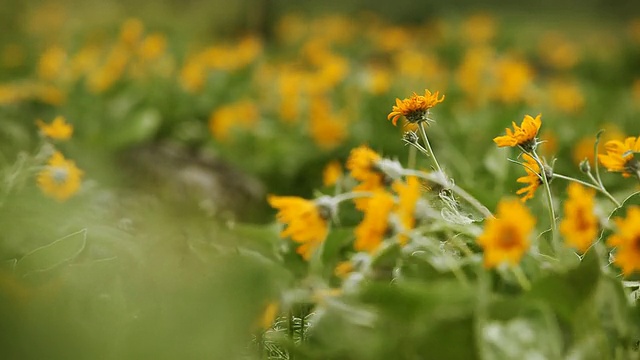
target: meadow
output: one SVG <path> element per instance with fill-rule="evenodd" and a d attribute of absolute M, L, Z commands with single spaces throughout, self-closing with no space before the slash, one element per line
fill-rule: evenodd
<path fill-rule="evenodd" d="M 419 5 L 415 13 L 345 8 L 341 11 L 287 9 L 271 13 L 272 1 L 241 2 L 225 8 L 193 2 L 130 7 L 121 2 L 32 1 L 4 4 L 0 16 L 9 26 L 0 39 L 0 358 L 14 359 L 640 359 L 640 17 L 542 12 L 534 16 L 498 8 L 447 12 L 444 6 Z"/>

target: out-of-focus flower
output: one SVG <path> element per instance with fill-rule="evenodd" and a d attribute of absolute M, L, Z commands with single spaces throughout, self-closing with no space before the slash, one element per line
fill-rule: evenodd
<path fill-rule="evenodd" d="M 420 196 L 421 185 L 419 179 L 412 176 L 407 178 L 407 182 L 406 183 L 399 181 L 394 182 L 393 186 L 393 190 L 398 194 L 399 202 L 395 212 L 398 216 L 401 226 L 402 224 L 403 231 L 407 231 L 412 230 L 415 226 L 415 215 L 416 205 Z M 403 233 L 399 238 L 399 242 L 403 245 L 407 243 L 408 237 Z"/>
<path fill-rule="evenodd" d="M 429 90 L 425 90 L 425 94 L 424 96 L 414 93 L 410 98 L 406 98 L 401 101 L 398 97 L 396 100 L 396 105 L 393 105 L 392 112 L 388 114 L 388 120 L 392 120 L 393 125 L 396 126 L 398 120 L 402 115 L 411 123 L 415 123 L 428 120 L 429 110 L 444 100 L 444 95 L 440 98 L 438 98 L 439 94 L 439 90 L 432 94 Z"/>
<path fill-rule="evenodd" d="M 581 139 L 577 142 L 572 151 L 572 159 L 576 165 L 586 159 L 592 164 L 594 164 L 594 152 L 595 136 L 589 136 Z M 604 144 L 611 140 L 622 138 L 626 135 L 614 124 L 608 123 L 602 127 L 606 131 L 602 134 L 598 149 L 599 154 L 604 152 Z"/>
<path fill-rule="evenodd" d="M 330 217 L 330 210 L 314 201 L 292 196 L 277 196 L 271 195 L 266 199 L 272 207 L 279 210 L 276 216 L 277 221 L 286 225 L 285 229 L 279 234 L 283 238 L 290 238 L 295 242 L 301 244 L 296 250 L 305 260 L 309 260 L 315 250 L 324 240 L 328 233 L 328 226 L 327 221 Z"/>
<path fill-rule="evenodd" d="M 52 46 L 45 50 L 40 57 L 37 70 L 39 78 L 47 81 L 51 81 L 60 77 L 65 65 L 67 57 L 65 50 L 58 46 Z"/>
<path fill-rule="evenodd" d="M 382 188 L 384 184 L 384 175 L 377 167 L 377 162 L 381 160 L 381 156 L 366 146 L 362 146 L 352 149 L 346 164 L 346 168 L 350 171 L 351 176 L 362 183 L 353 188 L 353 191 L 373 192 Z M 362 210 L 366 209 L 370 198 L 366 197 L 354 199 L 357 209 Z"/>
<path fill-rule="evenodd" d="M 459 67 L 456 71 L 456 81 L 466 95 L 468 99 L 474 103 L 482 103 L 488 92 L 489 67 L 494 59 L 494 51 L 486 47 L 474 47 L 467 50 Z"/>
<path fill-rule="evenodd" d="M 601 164 L 606 167 L 609 172 L 621 172 L 625 178 L 636 174 L 640 179 L 640 161 L 636 158 L 635 154 L 640 152 L 640 137 L 627 137 L 623 142 L 619 140 L 611 140 L 605 143 L 605 149 L 608 154 L 599 154 L 598 158 Z"/>
<path fill-rule="evenodd" d="M 188 58 L 180 72 L 180 82 L 183 88 L 190 93 L 194 93 L 202 91 L 206 82 L 207 75 L 206 72 L 206 68 L 200 59 L 196 57 Z"/>
<path fill-rule="evenodd" d="M 578 85 L 567 81 L 557 80 L 549 82 L 548 89 L 550 101 L 553 107 L 558 109 L 563 112 L 571 114 L 579 112 L 583 109 L 585 102 L 584 97 Z"/>
<path fill-rule="evenodd" d="M 259 121 L 259 114 L 258 107 L 252 102 L 248 100 L 243 100 L 237 102 L 219 107 L 212 112 L 209 119 L 209 128 L 211 133 L 216 140 L 223 142 L 229 141 L 233 129 L 248 129 Z"/>
<path fill-rule="evenodd" d="M 491 15 L 484 13 L 480 13 L 469 16 L 462 25 L 462 32 L 465 39 L 470 42 L 476 44 L 480 44 L 490 42 L 495 37 L 496 31 L 496 24 L 495 20 Z"/>
<path fill-rule="evenodd" d="M 347 120 L 344 116 L 334 114 L 331 108 L 331 103 L 324 97 L 314 97 L 311 102 L 310 107 L 310 132 L 312 137 L 317 145 L 324 149 L 330 149 L 336 147 L 344 140 L 347 135 Z"/>
<path fill-rule="evenodd" d="M 348 274 L 354 271 L 354 267 L 353 262 L 349 261 L 341 261 L 336 267 L 334 271 L 334 273 L 337 277 L 341 278 L 345 278 Z"/>
<path fill-rule="evenodd" d="M 70 139 L 73 133 L 73 126 L 67 122 L 63 116 L 57 116 L 50 124 L 46 124 L 41 120 L 39 119 L 35 122 L 41 131 L 46 137 L 56 140 L 62 140 L 62 141 Z"/>
<path fill-rule="evenodd" d="M 497 137 L 492 140 L 499 146 L 497 147 L 517 147 L 515 146 L 531 147 L 535 144 L 535 140 L 541 125 L 541 115 L 539 114 L 534 118 L 526 114 L 520 126 L 519 126 L 514 122 L 512 122 L 513 130 L 506 128 L 506 135 Z"/>
<path fill-rule="evenodd" d="M 606 240 L 609 246 L 616 247 L 616 251 L 614 257 L 614 263 L 621 268 L 624 275 L 630 275 L 636 271 L 640 270 L 640 207 L 636 206 L 632 206 L 627 209 L 626 218 L 614 218 L 618 230 Z"/>
<path fill-rule="evenodd" d="M 274 301 L 267 303 L 258 321 L 258 325 L 262 330 L 266 330 L 270 328 L 277 317 L 279 309 L 278 303 Z"/>
<path fill-rule="evenodd" d="M 166 38 L 163 34 L 157 33 L 146 36 L 140 45 L 138 52 L 139 56 L 143 59 L 149 61 L 156 59 L 161 56 L 164 52 L 166 48 Z"/>
<path fill-rule="evenodd" d="M 365 251 L 370 253 L 374 253 L 382 242 L 387 233 L 389 216 L 394 205 L 394 200 L 392 195 L 384 191 L 376 191 L 370 199 L 364 212 L 364 217 L 361 223 L 356 227 L 355 232 L 356 239 L 354 246 L 355 250 L 360 251 Z"/>
<path fill-rule="evenodd" d="M 128 49 L 132 49 L 136 47 L 142 36 L 144 29 L 144 25 L 139 19 L 135 18 L 130 18 L 125 21 L 122 26 L 120 32 L 120 40 Z"/>
<path fill-rule="evenodd" d="M 46 166 L 37 176 L 37 183 L 41 190 L 47 195 L 61 202 L 66 200 L 77 192 L 80 188 L 83 172 L 75 166 L 75 162 L 66 159 L 61 153 L 56 151 L 50 158 Z"/>
<path fill-rule="evenodd" d="M 599 229 L 598 220 L 594 212 L 594 201 L 595 191 L 587 188 L 579 184 L 572 182 L 567 189 L 569 197 L 564 204 L 564 217 L 559 226 L 559 231 L 564 237 L 567 244 L 577 250 L 581 253 L 585 253 L 597 237 Z"/>
<path fill-rule="evenodd" d="M 523 255 L 527 252 L 530 247 L 530 235 L 535 225 L 536 220 L 530 213 L 528 209 L 519 200 L 502 200 L 498 205 L 497 213 L 495 218 L 488 218 L 484 231 L 477 239 L 478 244 L 484 249 L 484 266 L 487 268 L 494 268 L 504 263 L 514 266 L 518 265 Z"/>
<path fill-rule="evenodd" d="M 342 167 L 339 161 L 333 160 L 326 165 L 323 170 L 323 186 L 332 186 L 336 184 L 343 176 L 343 172 Z"/>
<path fill-rule="evenodd" d="M 507 57 L 496 62 L 495 67 L 495 78 L 496 82 L 492 93 L 496 99 L 505 103 L 513 103 L 522 100 L 526 87 L 532 82 L 533 76 L 533 71 L 527 62 L 523 60 Z"/>
<path fill-rule="evenodd" d="M 541 37 L 538 48 L 541 59 L 548 65 L 555 69 L 564 70 L 570 69 L 578 63 L 580 56 L 579 51 L 576 45 L 565 38 L 562 34 L 554 32 L 549 32 Z"/>
<path fill-rule="evenodd" d="M 542 184 L 540 168 L 536 161 L 530 156 L 528 154 L 524 154 L 523 157 L 525 160 L 525 164 L 524 168 L 527 174 L 526 176 L 521 177 L 516 180 L 520 183 L 528 184 L 527 186 L 518 190 L 515 194 L 522 195 L 521 201 L 524 202 L 529 199 L 533 198 L 536 190 Z"/>

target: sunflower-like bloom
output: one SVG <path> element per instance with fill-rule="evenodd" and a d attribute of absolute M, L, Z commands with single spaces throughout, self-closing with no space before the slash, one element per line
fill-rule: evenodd
<path fill-rule="evenodd" d="M 500 147 L 511 147 L 522 146 L 526 148 L 532 148 L 535 143 L 535 139 L 541 126 L 541 115 L 539 114 L 534 118 L 526 114 L 520 126 L 519 126 L 514 122 L 512 122 L 513 130 L 506 128 L 506 135 L 496 137 L 492 140 Z"/>
<path fill-rule="evenodd" d="M 616 252 L 614 258 L 614 263 L 620 267 L 624 275 L 629 275 L 636 271 L 640 270 L 640 206 L 633 206 L 628 208 L 626 219 L 618 218 L 613 219 L 617 226 L 617 232 L 609 237 L 607 241 L 608 246 L 616 247 Z"/>
<path fill-rule="evenodd" d="M 640 169 L 640 161 L 635 158 L 634 153 L 640 153 L 640 137 L 627 137 L 624 142 L 617 140 L 608 141 L 605 145 L 606 154 L 601 154 L 597 156 L 601 164 L 607 168 L 611 172 L 621 172 L 624 177 L 628 177 L 636 174 Z"/>
<path fill-rule="evenodd" d="M 363 144 L 362 146 L 352 149 L 346 164 L 346 168 L 350 171 L 352 178 L 362 182 L 353 188 L 353 191 L 372 192 L 381 189 L 384 184 L 384 175 L 377 167 L 377 162 L 382 159 L 380 155 Z M 365 210 L 370 199 L 366 197 L 355 199 L 356 208 L 362 211 Z"/>
<path fill-rule="evenodd" d="M 415 211 L 417 202 L 420 197 L 420 190 L 421 186 L 420 182 L 417 178 L 412 176 L 407 178 L 407 182 L 405 183 L 398 181 L 393 184 L 394 191 L 398 194 L 399 202 L 395 212 L 398 216 L 400 223 L 405 231 L 412 230 L 415 226 Z M 402 245 L 406 244 L 408 238 L 404 234 L 400 236 L 399 241 Z"/>
<path fill-rule="evenodd" d="M 356 227 L 355 232 L 356 239 L 354 246 L 355 250 L 360 251 L 366 251 L 370 253 L 374 253 L 382 242 L 387 233 L 389 216 L 394 206 L 394 201 L 393 196 L 386 192 L 382 191 L 377 191 L 370 199 L 365 210 L 363 221 Z"/>
<path fill-rule="evenodd" d="M 67 122 L 63 116 L 57 116 L 52 122 L 51 124 L 44 123 L 42 120 L 37 120 L 36 123 L 41 131 L 45 136 L 54 140 L 60 140 L 62 141 L 70 139 L 73 133 L 73 126 Z"/>
<path fill-rule="evenodd" d="M 327 219 L 329 218 L 330 209 L 316 202 L 298 197 L 288 196 L 277 196 L 271 195 L 266 199 L 271 206 L 279 210 L 276 216 L 277 221 L 286 225 L 279 235 L 283 238 L 290 238 L 301 245 L 296 250 L 305 260 L 309 260 L 315 250 L 322 242 L 326 238 L 328 231 Z"/>
<path fill-rule="evenodd" d="M 534 228 L 536 220 L 530 213 L 528 209 L 517 200 L 511 200 L 507 201 L 502 201 L 498 204 L 496 218 L 488 218 L 484 231 L 477 239 L 478 244 L 484 249 L 484 266 L 487 268 L 494 268 L 503 263 L 506 263 L 514 266 L 518 264 L 523 255 L 530 248 L 530 234 Z"/>
<path fill-rule="evenodd" d="M 444 98 L 444 95 L 439 98 L 439 90 L 432 94 L 429 90 L 425 90 L 425 95 L 423 96 L 414 92 L 410 98 L 405 98 L 404 100 L 396 99 L 396 105 L 392 107 L 392 112 L 388 114 L 388 120 L 392 120 L 393 125 L 396 126 L 398 119 L 403 116 L 411 123 L 416 123 L 428 120 L 429 109 L 435 106 L 439 103 L 443 102 Z"/>
<path fill-rule="evenodd" d="M 598 220 L 594 212 L 594 201 L 595 191 L 587 188 L 577 183 L 571 183 L 568 187 L 568 198 L 564 205 L 564 218 L 560 223 L 559 227 L 560 233 L 564 236 L 566 243 L 577 250 L 581 253 L 585 253 L 591 245 L 597 236 L 599 229 Z"/>
<path fill-rule="evenodd" d="M 56 151 L 50 158 L 46 166 L 37 176 L 37 183 L 41 190 L 47 195 L 61 202 L 66 200 L 77 192 L 80 188 L 83 172 L 75 166 L 75 162 L 66 159 L 61 153 Z"/>
<path fill-rule="evenodd" d="M 528 184 L 527 186 L 518 190 L 515 194 L 522 195 L 521 202 L 525 202 L 529 199 L 533 198 L 536 191 L 538 187 L 542 184 L 542 180 L 540 178 L 540 168 L 537 162 L 532 157 L 525 153 L 523 156 L 526 165 L 524 168 L 527 174 L 517 179 L 517 182 L 521 183 Z"/>

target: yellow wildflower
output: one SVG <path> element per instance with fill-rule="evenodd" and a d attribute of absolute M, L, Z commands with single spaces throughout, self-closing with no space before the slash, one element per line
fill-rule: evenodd
<path fill-rule="evenodd" d="M 276 216 L 277 221 L 287 225 L 279 235 L 283 238 L 290 238 L 301 245 L 296 250 L 305 260 L 309 260 L 315 250 L 322 242 L 326 237 L 328 233 L 327 219 L 329 218 L 330 209 L 315 202 L 298 197 L 288 196 L 277 196 L 271 195 L 266 199 L 272 207 L 279 210 Z"/>
<path fill-rule="evenodd" d="M 465 39 L 472 43 L 486 43 L 492 40 L 496 33 L 496 26 L 494 18 L 490 15 L 485 13 L 478 13 L 467 18 L 462 25 L 462 28 Z"/>
<path fill-rule="evenodd" d="M 595 191 L 576 183 L 571 183 L 568 187 L 568 192 L 569 196 L 567 200 L 564 204 L 564 217 L 559 226 L 560 233 L 563 235 L 567 244 L 576 249 L 581 253 L 586 252 L 596 238 L 599 231 L 598 220 L 594 213 L 594 201 Z"/>
<path fill-rule="evenodd" d="M 407 182 L 405 183 L 397 181 L 393 184 L 393 189 L 398 194 L 399 202 L 395 212 L 398 216 L 404 231 L 409 231 L 415 227 L 415 211 L 417 202 L 420 197 L 421 184 L 418 178 L 412 176 L 407 178 Z M 406 244 L 408 238 L 404 234 L 400 236 L 399 241 L 402 245 Z"/>
<path fill-rule="evenodd" d="M 532 157 L 525 153 L 523 156 L 525 160 L 525 166 L 524 168 L 527 173 L 527 175 L 517 179 L 517 182 L 522 183 L 528 184 L 529 185 L 518 190 L 516 194 L 520 195 L 525 194 L 521 199 L 522 203 L 529 199 L 533 198 L 534 194 L 538 187 L 542 184 L 542 180 L 540 178 L 540 168 L 538 164 Z"/>
<path fill-rule="evenodd" d="M 38 75 L 41 79 L 50 81 L 55 79 L 59 77 L 65 65 L 67 56 L 65 50 L 58 46 L 54 46 L 45 50 L 41 56 L 38 63 L 38 70 L 37 68 Z"/>
<path fill-rule="evenodd" d="M 52 122 L 51 124 L 47 124 L 42 121 L 38 119 L 36 122 L 37 125 L 45 136 L 55 140 L 66 140 L 70 139 L 73 133 L 73 126 L 67 122 L 63 116 L 57 116 Z"/>
<path fill-rule="evenodd" d="M 596 140 L 595 136 L 589 136 L 581 139 L 577 142 L 572 151 L 572 158 L 575 164 L 577 165 L 585 159 L 589 160 L 590 164 L 594 164 L 594 145 Z M 605 131 L 602 135 L 598 147 L 598 152 L 601 153 L 605 152 L 604 144 L 611 140 L 614 140 L 625 136 L 623 132 L 615 125 L 607 122 L 603 127 Z"/>
<path fill-rule="evenodd" d="M 157 58 L 162 55 L 166 47 L 166 39 L 164 35 L 159 33 L 155 33 L 149 35 L 145 37 L 140 46 L 138 52 L 140 57 L 145 60 L 152 60 Z"/>
<path fill-rule="evenodd" d="M 492 140 L 500 147 L 504 147 L 509 146 L 509 147 L 522 146 L 530 147 L 535 141 L 535 139 L 541 126 L 541 116 L 540 114 L 533 118 L 529 115 L 525 115 L 520 127 L 514 122 L 512 122 L 513 130 L 506 128 L 506 135 L 496 137 Z"/>
<path fill-rule="evenodd" d="M 327 164 L 323 170 L 323 182 L 324 186 L 332 186 L 336 184 L 340 179 L 343 175 L 342 167 L 339 161 L 335 160 Z"/>
<path fill-rule="evenodd" d="M 609 237 L 607 241 L 608 246 L 616 247 L 616 252 L 614 258 L 614 263 L 622 268 L 623 275 L 629 275 L 636 271 L 640 270 L 640 206 L 630 206 L 627 211 L 627 215 L 625 219 L 619 218 L 614 219 L 617 226 L 617 232 Z"/>
<path fill-rule="evenodd" d="M 257 106 L 252 102 L 248 100 L 243 100 L 235 103 L 222 106 L 212 112 L 209 119 L 209 128 L 211 133 L 216 140 L 223 142 L 228 141 L 230 137 L 233 128 L 239 128 L 248 129 L 255 124 L 256 124 L 259 118 L 259 112 Z"/>
<path fill-rule="evenodd" d="M 380 155 L 364 145 L 352 150 L 346 164 L 347 169 L 350 171 L 352 177 L 362 182 L 352 189 L 356 191 L 368 192 L 377 190 L 382 188 L 384 183 L 384 176 L 376 167 L 377 161 L 381 160 Z M 366 197 L 354 199 L 357 209 L 361 210 L 365 210 L 370 199 Z"/>
<path fill-rule="evenodd" d="M 487 268 L 494 268 L 503 263 L 506 263 L 514 266 L 518 264 L 524 254 L 530 248 L 530 233 L 534 228 L 536 220 L 530 213 L 528 209 L 517 200 L 502 200 L 498 205 L 496 218 L 488 218 L 484 231 L 477 239 L 478 244 L 484 249 L 484 266 Z"/>
<path fill-rule="evenodd" d="M 325 97 L 316 97 L 311 101 L 310 110 L 310 132 L 312 137 L 317 145 L 324 149 L 330 149 L 336 147 L 343 141 L 347 134 L 346 124 L 346 119 L 339 115 L 334 115 L 331 110 L 331 104 Z"/>
<path fill-rule="evenodd" d="M 83 172 L 75 166 L 75 162 L 65 159 L 62 153 L 56 151 L 48 161 L 47 165 L 37 176 L 37 183 L 41 190 L 47 195 L 52 197 L 60 202 L 64 201 L 76 193 L 80 188 Z"/>
<path fill-rule="evenodd" d="M 350 261 L 341 261 L 336 267 L 334 271 L 334 273 L 337 277 L 341 278 L 345 278 L 348 274 L 354 271 L 354 266 L 352 262 Z"/>
<path fill-rule="evenodd" d="M 199 92 L 203 90 L 207 78 L 206 69 L 201 59 L 197 57 L 187 59 L 180 72 L 180 83 L 185 90 L 191 93 Z"/>
<path fill-rule="evenodd" d="M 279 306 L 277 302 L 271 300 L 265 307 L 258 321 L 258 325 L 261 329 L 266 330 L 270 328 L 276 319 L 278 314 Z"/>
<path fill-rule="evenodd" d="M 607 168 L 611 172 L 621 172 L 624 177 L 628 177 L 632 175 L 637 175 L 640 171 L 640 161 L 635 158 L 635 153 L 640 153 L 640 137 L 627 137 L 624 142 L 617 140 L 608 141 L 605 145 L 606 154 L 599 154 L 598 158 L 601 164 Z"/>
<path fill-rule="evenodd" d="M 366 251 L 370 253 L 374 253 L 382 242 L 388 230 L 388 219 L 394 204 L 394 200 L 391 195 L 384 191 L 377 191 L 370 199 L 365 210 L 364 218 L 360 224 L 356 227 L 355 232 L 356 239 L 354 246 L 355 250 L 360 251 Z"/>
<path fill-rule="evenodd" d="M 556 108 L 566 113 L 577 113 L 584 107 L 585 101 L 581 91 L 577 84 L 560 80 L 550 81 L 548 91 L 552 105 Z"/>
<path fill-rule="evenodd" d="M 549 32 L 541 37 L 538 48 L 540 56 L 543 62 L 556 69 L 565 70 L 572 68 L 579 62 L 580 56 L 578 49 L 574 43 L 564 37 L 562 34 L 554 32 Z"/>
<path fill-rule="evenodd" d="M 496 84 L 492 94 L 499 100 L 506 103 L 513 103 L 522 99 L 522 96 L 526 87 L 533 80 L 533 71 L 526 61 L 512 58 L 506 58 L 497 62 L 495 70 Z"/>
<path fill-rule="evenodd" d="M 121 28 L 120 35 L 120 41 L 128 47 L 132 48 L 139 42 L 141 37 L 144 30 L 144 26 L 142 22 L 138 19 L 134 18 L 128 18 L 123 24 Z"/>
<path fill-rule="evenodd" d="M 419 95 L 414 92 L 410 98 L 405 98 L 404 100 L 396 99 L 396 105 L 393 106 L 392 112 L 388 114 L 388 120 L 392 120 L 394 127 L 397 123 L 397 120 L 403 115 L 409 122 L 413 123 L 428 120 L 429 109 L 440 103 L 444 100 L 444 95 L 440 98 L 438 98 L 439 94 L 439 90 L 432 94 L 429 90 L 425 90 L 425 96 Z"/>

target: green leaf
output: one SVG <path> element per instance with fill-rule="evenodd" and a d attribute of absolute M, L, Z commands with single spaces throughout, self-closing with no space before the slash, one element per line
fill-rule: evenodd
<path fill-rule="evenodd" d="M 15 263 L 15 273 L 21 276 L 25 276 L 31 273 L 48 271 L 74 259 L 80 254 L 85 247 L 86 241 L 87 230 L 83 229 L 74 233 L 70 234 L 55 241 L 47 245 L 37 248 L 25 255 Z"/>

